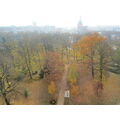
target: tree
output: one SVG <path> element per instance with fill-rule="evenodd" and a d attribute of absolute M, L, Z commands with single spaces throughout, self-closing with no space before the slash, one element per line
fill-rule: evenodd
<path fill-rule="evenodd" d="M 96 71 L 98 71 L 99 79 L 101 81 L 102 81 L 104 76 L 106 75 L 106 71 L 108 71 L 109 65 L 110 64 L 112 59 L 112 54 L 111 56 L 112 50 L 110 45 L 109 45 L 107 41 L 101 41 L 103 42 L 99 42 L 95 47 L 96 51 L 95 55 L 96 53 Z"/>
<path fill-rule="evenodd" d="M 61 58 L 59 54 L 55 52 L 48 52 L 46 57 L 45 62 L 42 69 L 43 77 L 45 80 L 48 86 L 48 93 L 52 95 L 52 97 L 51 95 L 52 99 L 56 99 L 57 96 L 60 88 L 60 86 L 59 86 L 61 81 L 64 70 L 64 65 L 61 59 L 59 58 Z"/>
<path fill-rule="evenodd" d="M 97 91 L 102 91 L 98 89 L 103 89 L 103 83 L 102 83 L 106 76 L 107 76 L 108 72 L 107 73 L 109 65 L 109 64 L 111 61 L 111 51 L 112 53 L 111 47 L 108 43 L 106 38 L 101 35 L 97 33 L 93 33 L 95 34 L 92 34 L 82 37 L 81 40 L 77 41 L 73 46 L 74 48 L 78 49 L 81 56 L 81 60 L 80 58 L 81 64 L 83 64 L 84 67 L 86 63 L 88 66 L 88 73 L 90 70 L 91 74 L 93 80 L 94 79 L 98 81 L 96 84 Z"/>
<path fill-rule="evenodd" d="M 47 54 L 43 68 L 45 75 L 46 76 L 44 76 L 47 82 L 50 83 L 51 80 L 56 82 L 60 80 L 61 80 L 62 74 L 64 69 L 62 68 L 64 68 L 64 64 L 60 58 L 60 55 L 58 53 L 54 52 L 48 52 L 48 54 Z"/>
<path fill-rule="evenodd" d="M 17 91 L 16 90 L 16 85 L 17 85 L 15 81 L 12 79 L 10 78 L 12 78 L 11 74 L 11 70 L 13 67 L 13 60 L 11 54 L 11 47 L 9 43 L 7 42 L 9 41 L 2 41 L 0 45 L 0 94 L 4 100 L 7 105 L 10 105 L 10 98 L 14 93 L 15 95 Z"/>
<path fill-rule="evenodd" d="M 15 81 L 11 80 L 10 80 L 9 76 L 8 72 L 9 74 L 8 69 L 9 69 L 7 65 L 3 64 L 1 64 L 0 67 L 1 67 L 0 74 L 0 96 L 1 94 L 4 100 L 7 105 L 10 105 L 10 98 L 11 96 L 16 94 L 18 91 L 16 89 L 17 83 Z"/>
<path fill-rule="evenodd" d="M 113 55 L 112 60 L 109 66 L 109 71 L 117 74 L 120 74 L 120 46 L 119 41 L 117 47 L 114 51 L 113 49 Z"/>
<path fill-rule="evenodd" d="M 97 33 L 93 33 L 95 34 L 91 34 L 83 37 L 73 45 L 73 48 L 76 48 L 79 52 L 81 55 L 81 59 L 79 60 L 82 60 L 84 64 L 89 64 L 89 68 L 91 69 L 92 78 L 94 79 L 95 75 L 95 52 L 96 50 L 95 45 L 101 42 L 102 41 L 106 41 L 104 40 L 106 39 Z"/>

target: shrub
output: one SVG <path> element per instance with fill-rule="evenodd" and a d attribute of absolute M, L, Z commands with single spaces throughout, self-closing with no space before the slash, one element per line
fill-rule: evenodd
<path fill-rule="evenodd" d="M 24 91 L 24 96 L 27 98 L 29 96 L 28 91 L 29 90 L 25 88 Z"/>
<path fill-rule="evenodd" d="M 56 103 L 56 101 L 57 100 L 54 99 L 50 100 L 50 104 L 53 105 L 57 104 Z"/>
<path fill-rule="evenodd" d="M 56 87 L 54 81 L 51 81 L 49 85 L 48 86 L 48 92 L 49 94 L 54 95 L 56 91 Z"/>

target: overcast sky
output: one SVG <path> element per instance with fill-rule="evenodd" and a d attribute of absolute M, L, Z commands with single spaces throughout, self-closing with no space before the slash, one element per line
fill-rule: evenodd
<path fill-rule="evenodd" d="M 72 27 L 76 27 L 77 24 L 80 17 L 81 16 L 82 16 L 82 20 L 84 25 L 92 26 L 101 25 L 120 25 L 120 0 L 0 0 L 0 26 L 17 25 L 15 26 L 28 25 L 32 25 L 33 21 L 36 21 L 37 25 L 53 25 L 59 27 L 66 27 L 70 28 Z"/>

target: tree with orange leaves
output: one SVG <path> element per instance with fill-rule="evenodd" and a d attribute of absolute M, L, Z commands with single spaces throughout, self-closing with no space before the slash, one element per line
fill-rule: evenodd
<path fill-rule="evenodd" d="M 87 64 L 85 63 L 89 64 L 90 69 L 91 67 L 92 78 L 94 78 L 95 74 L 94 68 L 95 70 L 94 66 L 95 68 L 95 59 L 94 61 L 95 57 L 95 50 L 96 52 L 95 46 L 101 42 L 107 40 L 105 38 L 97 33 L 93 33 L 95 34 L 91 34 L 83 37 L 73 45 L 73 48 L 77 48 L 77 49 L 82 56 L 83 60 L 82 58 L 83 63 Z"/>
<path fill-rule="evenodd" d="M 44 62 L 43 70 L 42 70 L 44 73 L 44 78 L 48 86 L 48 92 L 51 96 L 53 100 L 53 97 L 55 100 L 59 91 L 60 84 L 59 83 L 61 82 L 63 71 L 64 73 L 64 65 L 61 58 L 59 54 L 55 52 L 48 52 L 46 55 L 45 64 Z"/>
<path fill-rule="evenodd" d="M 98 81 L 96 85 L 97 91 L 100 91 L 101 92 L 103 88 L 103 84 L 102 82 L 106 75 L 107 71 L 107 69 L 109 65 L 111 58 L 110 60 L 111 54 L 110 56 L 111 49 L 110 45 L 108 43 L 106 38 L 97 33 L 93 33 L 95 34 L 92 34 L 85 36 L 78 41 L 74 44 L 74 47 L 78 48 L 79 52 L 83 57 L 82 61 L 83 65 L 87 64 L 90 69 L 93 80 L 95 78 L 97 78 Z M 99 94 L 98 92 L 97 95 Z"/>

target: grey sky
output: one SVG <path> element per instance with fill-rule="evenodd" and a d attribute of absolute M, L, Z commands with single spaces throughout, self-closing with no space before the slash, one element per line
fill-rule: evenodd
<path fill-rule="evenodd" d="M 71 28 L 72 27 L 76 27 L 78 21 L 80 17 L 81 16 L 82 16 L 82 20 L 85 26 L 86 25 L 92 26 L 101 25 L 120 25 L 120 17 L 119 13 L 120 9 L 120 0 L 0 0 L 0 26 L 15 25 L 19 26 L 22 25 L 31 25 L 33 21 L 37 21 L 37 25 L 54 25 L 58 27 L 67 27 Z"/>

